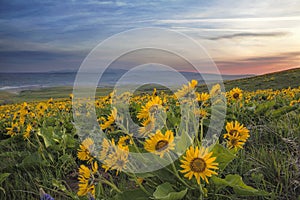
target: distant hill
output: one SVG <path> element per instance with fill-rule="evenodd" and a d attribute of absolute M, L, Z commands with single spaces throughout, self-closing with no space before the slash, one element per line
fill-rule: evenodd
<path fill-rule="evenodd" d="M 226 91 L 228 91 L 235 87 L 238 87 L 246 91 L 254 91 L 260 89 L 281 89 L 290 87 L 294 88 L 295 87 L 299 87 L 300 85 L 300 68 L 296 68 L 298 69 L 293 69 L 262 75 L 255 76 L 247 75 L 248 76 L 243 75 L 239 77 L 237 76 L 233 76 L 227 75 L 223 76 L 224 84 Z M 207 91 L 207 89 L 206 85 L 202 84 L 201 85 L 201 80 L 200 80 L 200 84 L 197 89 L 197 91 Z M 144 86 L 140 90 L 148 91 L 152 90 L 152 87 L 148 86 Z M 159 88 L 160 87 L 157 88 L 163 90 L 166 88 Z M 192 77 L 190 73 L 189 77 Z M 196 78 L 196 80 L 199 80 L 199 79 Z"/>
<path fill-rule="evenodd" d="M 275 90 L 277 89 L 281 89 L 290 87 L 294 88 L 295 87 L 299 87 L 300 85 L 300 68 L 295 68 L 297 69 L 293 69 L 272 73 L 246 78 L 236 80 L 232 80 L 226 81 L 224 83 L 226 90 L 229 90 L 235 87 L 238 87 L 244 90 L 250 91 L 254 91 L 260 89 L 269 89 L 271 88 Z"/>

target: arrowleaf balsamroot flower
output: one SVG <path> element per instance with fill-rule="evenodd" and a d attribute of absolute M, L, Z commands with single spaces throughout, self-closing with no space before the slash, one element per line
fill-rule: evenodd
<path fill-rule="evenodd" d="M 167 130 L 165 134 L 162 134 L 160 130 L 158 130 L 155 135 L 151 136 L 150 138 L 145 141 L 144 148 L 148 151 L 155 154 L 160 156 L 161 158 L 163 157 L 165 153 L 169 152 L 170 150 L 174 150 L 174 145 L 175 147 L 174 140 L 174 135 L 172 131 L 168 130 Z"/>
<path fill-rule="evenodd" d="M 78 186 L 79 186 L 77 194 L 79 196 L 84 196 L 88 194 L 93 195 L 91 196 L 95 197 L 95 192 L 94 179 L 94 175 L 97 173 L 98 169 L 98 164 L 99 163 L 95 162 L 93 163 L 92 164 L 92 169 L 90 169 L 86 166 L 84 165 L 80 165 L 79 170 L 79 174 L 78 178 L 79 182 Z"/>
<path fill-rule="evenodd" d="M 236 100 L 241 100 L 243 95 L 243 92 L 240 88 L 236 87 L 229 91 L 228 95 L 230 99 L 234 100 L 238 101 Z"/>
<path fill-rule="evenodd" d="M 120 145 L 116 146 L 115 151 L 109 154 L 105 160 L 103 166 L 102 166 L 105 170 L 106 171 L 110 169 L 111 170 L 116 170 L 116 175 L 118 175 L 118 173 L 127 168 L 128 158 L 129 153 L 128 151 L 123 149 L 118 146 Z"/>
<path fill-rule="evenodd" d="M 231 136 L 235 135 L 241 139 L 246 141 L 250 136 L 249 131 L 243 124 L 241 124 L 237 121 L 227 122 L 226 127 L 225 127 L 227 132 L 224 136 L 225 140 L 230 134 Z"/>
<path fill-rule="evenodd" d="M 175 93 L 175 97 L 178 99 L 185 97 L 193 97 L 195 94 L 195 100 L 196 98 L 195 89 L 198 83 L 198 81 L 196 80 L 191 80 L 187 85 L 183 85 L 181 89 L 180 89 Z"/>
<path fill-rule="evenodd" d="M 227 146 L 229 149 L 233 149 L 232 148 L 237 150 L 238 149 L 242 149 L 244 144 L 246 141 L 246 140 L 239 137 L 238 134 L 239 133 L 236 133 L 232 135 L 228 135 L 227 138 Z"/>
<path fill-rule="evenodd" d="M 106 129 L 112 125 L 116 119 L 117 117 L 117 110 L 118 109 L 114 108 L 113 109 L 110 116 L 109 116 L 107 120 L 103 120 L 105 121 L 101 124 L 100 125 L 100 126 L 102 130 Z"/>
<path fill-rule="evenodd" d="M 162 101 L 159 96 L 154 96 L 156 97 L 151 97 L 153 98 L 144 105 L 146 106 L 142 106 L 142 108 L 140 112 L 138 113 L 137 118 L 141 120 L 146 120 L 151 119 L 154 115 L 155 117 L 155 113 L 161 110 L 163 110 Z"/>
<path fill-rule="evenodd" d="M 212 99 L 213 98 L 221 94 L 221 88 L 220 84 L 217 84 L 213 86 L 210 91 L 209 95 Z"/>
<path fill-rule="evenodd" d="M 20 134 L 20 127 L 18 123 L 12 123 L 11 127 L 10 128 L 6 128 L 7 132 L 7 134 L 11 135 L 9 136 L 14 136 L 18 134 L 19 132 Z"/>
<path fill-rule="evenodd" d="M 143 126 L 139 128 L 139 132 L 140 136 L 144 137 L 151 133 L 155 128 L 155 118 L 153 117 L 151 117 L 149 118 L 140 124 Z"/>
<path fill-rule="evenodd" d="M 99 155 L 101 162 L 103 162 L 102 168 L 106 169 L 105 170 L 105 171 L 112 170 L 117 170 L 117 174 L 125 168 L 126 170 L 128 161 L 129 149 L 125 141 L 131 138 L 125 136 L 120 138 L 118 143 L 116 146 L 114 139 L 110 140 L 104 139 L 102 142 L 102 148 Z"/>
<path fill-rule="evenodd" d="M 208 93 L 204 92 L 205 93 L 197 93 L 197 101 L 198 101 L 202 103 L 203 103 L 209 100 L 210 97 Z"/>
<path fill-rule="evenodd" d="M 94 141 L 90 138 L 86 138 L 82 143 L 80 146 L 80 148 L 78 150 L 77 157 L 81 160 L 91 162 L 93 160 L 93 156 L 91 155 L 91 151 L 93 147 L 94 143 Z"/>
<path fill-rule="evenodd" d="M 33 128 L 31 124 L 27 124 L 26 130 L 25 131 L 23 135 L 24 138 L 27 139 L 30 137 L 31 132 L 33 132 Z"/>
<path fill-rule="evenodd" d="M 203 147 L 198 148 L 198 145 L 195 149 L 192 145 L 186 152 L 186 154 L 181 161 L 182 164 L 179 166 L 184 169 L 179 172 L 184 173 L 185 173 L 184 177 L 188 178 L 189 180 L 194 176 L 196 179 L 198 184 L 200 184 L 200 178 L 206 182 L 207 183 L 209 182 L 208 181 L 207 177 L 211 177 L 213 175 L 217 175 L 217 172 L 213 171 L 218 169 L 218 163 L 214 162 L 216 159 L 216 157 L 212 157 L 213 152 L 208 152 L 208 149 Z"/>

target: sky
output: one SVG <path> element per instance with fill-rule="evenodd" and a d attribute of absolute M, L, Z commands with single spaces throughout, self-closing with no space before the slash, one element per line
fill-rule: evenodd
<path fill-rule="evenodd" d="M 277 0 L 252 1 L 220 0 L 203 1 L 199 0 L 153 0 L 147 1 L 135 0 L 121 1 L 73 0 L 42 0 L 0 0 L 0 72 L 34 72 L 57 71 L 76 71 L 90 51 L 104 40 L 115 34 L 135 28 L 154 27 L 167 28 L 187 35 L 203 46 L 214 61 L 222 74 L 262 74 L 292 68 L 300 68 L 300 1 L 296 0 L 281 1 Z M 185 65 L 179 70 L 186 71 Z"/>

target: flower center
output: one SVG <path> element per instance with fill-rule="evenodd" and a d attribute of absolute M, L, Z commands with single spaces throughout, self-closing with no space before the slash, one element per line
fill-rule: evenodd
<path fill-rule="evenodd" d="M 229 134 L 232 135 L 234 135 L 239 132 L 236 130 L 230 130 Z"/>
<path fill-rule="evenodd" d="M 118 160 L 116 163 L 117 166 L 122 167 L 125 165 L 125 161 L 123 160 Z"/>
<path fill-rule="evenodd" d="M 168 141 L 164 140 L 159 140 L 161 141 L 158 141 L 155 147 L 156 152 L 157 151 L 161 151 L 167 148 L 168 144 Z"/>
<path fill-rule="evenodd" d="M 238 99 L 239 98 L 239 94 L 238 93 L 234 93 L 233 97 L 234 99 Z"/>
<path fill-rule="evenodd" d="M 159 105 L 155 104 L 151 106 L 149 110 L 149 113 L 152 114 L 156 113 L 158 111 L 159 107 Z"/>
<path fill-rule="evenodd" d="M 13 127 L 13 132 L 16 132 L 14 133 L 18 132 L 18 128 L 17 127 Z"/>
<path fill-rule="evenodd" d="M 233 145 L 231 146 L 236 146 L 238 143 L 238 139 L 234 138 L 230 140 L 230 143 Z"/>
<path fill-rule="evenodd" d="M 196 158 L 192 160 L 190 164 L 190 167 L 192 171 L 197 172 L 203 172 L 206 168 L 206 162 L 201 158 Z"/>

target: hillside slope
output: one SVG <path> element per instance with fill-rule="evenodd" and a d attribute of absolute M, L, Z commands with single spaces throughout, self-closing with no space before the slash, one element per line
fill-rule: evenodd
<path fill-rule="evenodd" d="M 271 89 L 271 88 L 275 90 L 277 89 L 281 89 L 290 87 L 292 88 L 300 86 L 300 68 L 296 68 L 298 69 L 292 69 L 273 73 L 247 78 L 229 81 L 225 81 L 224 83 L 227 91 L 235 87 L 238 87 L 244 90 L 251 91 L 252 91 L 260 89 Z"/>

